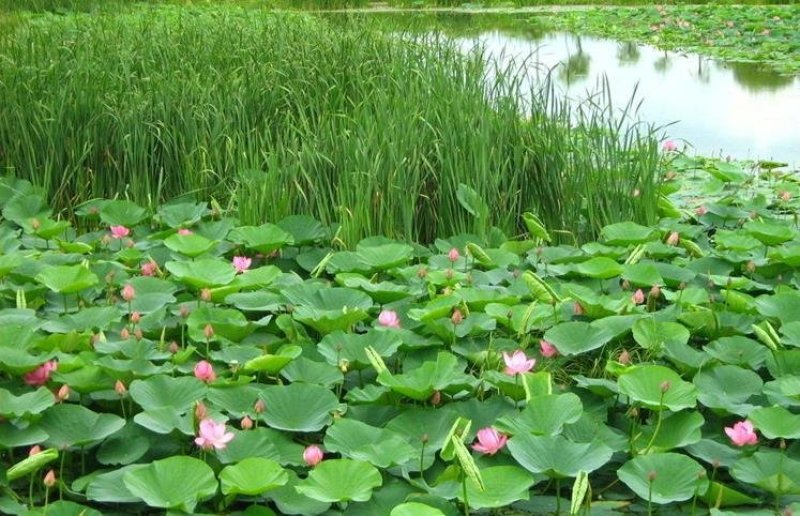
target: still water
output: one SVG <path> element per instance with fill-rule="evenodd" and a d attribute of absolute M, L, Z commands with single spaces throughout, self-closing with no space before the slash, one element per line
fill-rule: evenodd
<path fill-rule="evenodd" d="M 571 98 L 578 101 L 597 88 L 600 80 L 607 76 L 614 106 L 625 106 L 636 88 L 636 99 L 642 101 L 638 115 L 643 120 L 663 127 L 668 137 L 690 145 L 689 152 L 712 156 L 728 156 L 745 159 L 772 159 L 800 165 L 800 77 L 781 76 L 751 63 L 735 63 L 716 61 L 698 56 L 664 51 L 651 47 L 565 33 L 551 33 L 535 38 L 496 31 L 486 31 L 476 35 L 454 38 L 464 50 L 481 45 L 488 58 L 504 63 L 528 61 L 526 68 L 533 79 L 551 69 L 557 85 Z"/>

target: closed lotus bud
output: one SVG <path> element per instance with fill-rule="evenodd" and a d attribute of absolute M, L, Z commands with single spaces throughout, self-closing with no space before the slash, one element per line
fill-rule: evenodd
<path fill-rule="evenodd" d="M 169 352 L 173 354 L 177 353 L 180 349 L 179 344 L 175 341 L 171 341 L 168 347 Z"/>
<path fill-rule="evenodd" d="M 458 249 L 457 248 L 453 248 L 449 251 L 448 255 L 448 259 L 452 262 L 456 262 L 460 257 L 460 254 Z"/>
<path fill-rule="evenodd" d="M 133 286 L 129 284 L 127 284 L 122 287 L 121 294 L 122 298 L 127 302 L 131 302 L 135 297 L 135 290 Z"/>
<path fill-rule="evenodd" d="M 437 390 L 436 389 L 431 396 L 430 401 L 432 405 L 436 406 L 440 404 L 441 402 L 441 392 Z"/>
<path fill-rule="evenodd" d="M 655 285 L 651 288 L 650 292 L 650 296 L 654 298 L 654 299 L 658 299 L 661 295 L 661 291 L 660 286 L 656 285 Z"/>
<path fill-rule="evenodd" d="M 303 453 L 303 457 L 304 461 L 308 466 L 313 467 L 319 464 L 323 460 L 324 456 L 324 452 L 319 446 L 315 445 L 311 445 L 306 447 Z"/>
<path fill-rule="evenodd" d="M 28 454 L 29 456 L 33 456 L 39 453 L 41 453 L 42 449 L 39 445 L 35 445 L 31 447 Z"/>
<path fill-rule="evenodd" d="M 179 314 L 181 318 L 186 318 L 190 315 L 191 311 L 188 305 L 182 304 L 179 310 Z"/>
<path fill-rule="evenodd" d="M 671 387 L 671 383 L 669 381 L 665 381 L 661 383 L 660 388 L 662 393 L 666 393 Z"/>
<path fill-rule="evenodd" d="M 654 482 L 657 477 L 657 472 L 653 470 L 649 471 L 651 472 L 648 472 L 647 478 L 649 482 Z"/>
<path fill-rule="evenodd" d="M 751 260 L 747 262 L 746 267 L 747 272 L 751 273 L 751 274 L 755 272 L 756 268 L 756 263 L 753 261 Z"/>
<path fill-rule="evenodd" d="M 787 191 L 784 191 L 780 192 L 779 196 L 782 201 L 787 202 L 791 199 L 791 193 Z"/>
<path fill-rule="evenodd" d="M 140 328 L 136 328 L 136 329 L 134 332 L 134 336 L 137 341 L 138 341 L 142 340 L 143 336 L 143 333 L 141 329 Z"/>
<path fill-rule="evenodd" d="M 54 470 L 50 469 L 45 475 L 43 480 L 43 484 L 48 488 L 50 488 L 56 485 L 56 476 Z"/>
<path fill-rule="evenodd" d="M 453 276 L 454 278 L 454 273 L 453 269 L 448 268 L 445 272 L 445 278 L 448 280 L 452 280 Z"/>
<path fill-rule="evenodd" d="M 67 400 L 69 398 L 70 392 L 68 385 L 65 384 L 61 386 L 57 392 L 56 397 L 59 402 Z"/>
<path fill-rule="evenodd" d="M 116 393 L 120 396 L 123 396 L 127 391 L 127 389 L 125 385 L 121 380 L 117 380 L 115 383 L 114 389 Z"/>
<path fill-rule="evenodd" d="M 197 421 L 201 421 L 208 416 L 208 411 L 206 406 L 202 402 L 198 401 L 195 406 L 194 411 L 194 416 Z"/>
<path fill-rule="evenodd" d="M 262 413 L 266 410 L 266 406 L 265 402 L 261 399 L 259 399 L 255 402 L 254 407 L 254 411 L 258 414 Z"/>
<path fill-rule="evenodd" d="M 211 300 L 211 293 L 210 289 L 207 288 L 203 288 L 200 292 L 200 297 L 202 301 L 206 302 L 210 302 Z"/>
<path fill-rule="evenodd" d="M 452 324 L 456 325 L 460 324 L 463 320 L 464 318 L 462 313 L 459 309 L 455 309 L 452 314 L 451 318 Z"/>
<path fill-rule="evenodd" d="M 631 296 L 631 300 L 635 305 L 641 304 L 645 301 L 645 297 L 643 292 L 641 289 L 637 289 L 635 293 Z"/>
<path fill-rule="evenodd" d="M 34 231 L 36 231 L 41 228 L 41 223 L 37 218 L 33 218 L 31 222 L 31 226 Z"/>
<path fill-rule="evenodd" d="M 127 328 L 123 328 L 120 332 L 120 338 L 123 340 L 128 340 L 130 337 L 130 333 L 128 329 Z"/>
<path fill-rule="evenodd" d="M 671 170 L 665 174 L 665 179 L 668 181 L 674 180 L 677 176 L 677 174 L 675 171 Z"/>
<path fill-rule="evenodd" d="M 621 353 L 620 353 L 617 361 L 621 364 L 626 365 L 630 365 L 632 361 L 631 362 L 631 357 L 629 352 L 625 349 L 623 349 Z"/>
<path fill-rule="evenodd" d="M 708 213 L 707 207 L 706 209 L 704 205 L 703 207 L 702 205 L 697 208 L 696 207 L 695 214 L 698 216 L 702 216 Z"/>
<path fill-rule="evenodd" d="M 240 426 L 242 430 L 249 430 L 253 428 L 254 424 L 252 420 L 247 416 L 244 416 L 240 422 Z"/>
<path fill-rule="evenodd" d="M 630 282 L 627 280 L 623 280 L 621 284 L 621 288 L 624 290 L 630 290 L 631 286 Z"/>
<path fill-rule="evenodd" d="M 585 315 L 585 311 L 583 307 L 579 302 L 575 302 L 573 305 L 573 311 L 574 315 L 579 316 Z"/>
<path fill-rule="evenodd" d="M 671 232 L 667 238 L 666 243 L 671 246 L 676 246 L 679 244 L 680 240 L 680 235 L 678 232 L 674 231 L 672 232 Z"/>
<path fill-rule="evenodd" d="M 428 274 L 428 268 L 424 266 L 420 266 L 418 270 L 417 271 L 417 277 L 421 278 L 422 279 L 426 278 Z"/>
<path fill-rule="evenodd" d="M 141 316 L 140 312 L 136 311 L 134 311 L 129 315 L 129 319 L 131 324 L 138 324 L 141 320 Z"/>
<path fill-rule="evenodd" d="M 210 324 L 206 324 L 203 331 L 204 335 L 206 339 L 210 339 L 214 337 L 215 333 L 212 325 Z"/>

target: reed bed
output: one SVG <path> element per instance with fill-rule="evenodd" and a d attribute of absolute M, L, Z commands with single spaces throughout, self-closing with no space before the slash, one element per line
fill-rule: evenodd
<path fill-rule="evenodd" d="M 97 197 L 127 197 L 149 205 L 181 195 L 210 196 L 233 208 L 244 223 L 260 223 L 299 213 L 309 214 L 328 224 L 340 224 L 340 239 L 349 244 L 376 233 L 428 243 L 439 236 L 467 232 L 486 234 L 493 225 L 512 236 L 520 230 L 519 217 L 523 211 L 536 211 L 551 229 L 560 229 L 579 239 L 592 237 L 603 224 L 620 220 L 654 221 L 659 150 L 651 127 L 621 124 L 602 99 L 576 112 L 546 86 L 530 90 L 518 78 L 517 68 L 490 69 L 479 51 L 466 56 L 444 39 L 400 37 L 376 30 L 361 18 L 335 24 L 315 17 L 232 7 L 139 6 L 126 12 L 36 16 L 0 40 L 0 169 L 42 186 L 66 217 L 83 201 Z M 457 200 L 459 184 L 470 186 L 490 209 L 476 218 Z"/>

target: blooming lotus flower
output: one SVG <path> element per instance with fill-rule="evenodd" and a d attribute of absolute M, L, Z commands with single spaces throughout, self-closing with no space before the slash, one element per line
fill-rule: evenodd
<path fill-rule="evenodd" d="M 57 362 L 53 360 L 46 362 L 33 371 L 25 374 L 23 378 L 26 384 L 33 386 L 40 386 L 45 384 L 49 379 L 51 373 L 57 369 Z"/>
<path fill-rule="evenodd" d="M 205 450 L 209 450 L 213 448 L 218 449 L 224 449 L 227 445 L 234 437 L 233 432 L 226 432 L 226 425 L 223 423 L 216 423 L 213 419 L 207 418 L 201 421 L 199 425 L 198 437 L 194 440 L 196 444 Z"/>
<path fill-rule="evenodd" d="M 382 326 L 393 328 L 400 328 L 400 320 L 396 312 L 391 310 L 384 310 L 380 312 L 378 319 L 378 323 Z"/>
<path fill-rule="evenodd" d="M 673 140 L 666 140 L 662 145 L 662 149 L 666 152 L 672 152 L 677 150 L 677 143 Z"/>
<path fill-rule="evenodd" d="M 540 342 L 540 351 L 542 355 L 547 358 L 550 358 L 558 355 L 558 351 L 555 346 L 546 340 L 542 339 Z"/>
<path fill-rule="evenodd" d="M 195 365 L 194 369 L 194 373 L 195 377 L 202 381 L 206 382 L 210 382 L 216 380 L 216 375 L 211 364 L 208 361 L 202 360 Z"/>
<path fill-rule="evenodd" d="M 642 304 L 645 300 L 645 296 L 642 290 L 643 289 L 637 289 L 637 291 L 631 296 L 631 300 L 635 305 Z"/>
<path fill-rule="evenodd" d="M 455 262 L 460 258 L 460 254 L 458 249 L 456 248 L 452 248 L 448 253 L 448 258 L 451 262 Z"/>
<path fill-rule="evenodd" d="M 513 375 L 530 371 L 534 366 L 537 360 L 533 359 L 528 359 L 525 353 L 521 350 L 517 350 L 511 355 L 505 352 L 502 354 L 505 365 L 504 371 L 506 374 Z"/>
<path fill-rule="evenodd" d="M 121 239 L 128 236 L 130 233 L 130 229 L 124 226 L 121 225 L 117 226 L 110 226 L 110 230 L 112 238 L 117 239 Z"/>
<path fill-rule="evenodd" d="M 735 423 L 732 427 L 724 427 L 725 432 L 734 444 L 741 447 L 747 445 L 753 445 L 757 443 L 758 439 L 754 429 L 753 424 L 749 421 L 746 420 Z"/>
<path fill-rule="evenodd" d="M 487 427 L 477 431 L 477 443 L 472 444 L 472 448 L 477 451 L 484 454 L 493 455 L 505 446 L 507 441 L 507 437 L 491 427 Z"/>
<path fill-rule="evenodd" d="M 237 273 L 243 273 L 249 269 L 252 262 L 251 258 L 243 256 L 235 256 L 232 261 L 233 266 L 236 270 Z"/>
<path fill-rule="evenodd" d="M 308 466 L 313 467 L 320 463 L 324 457 L 324 452 L 319 446 L 315 445 L 311 445 L 306 447 L 303 453 L 303 458 L 305 462 Z"/>

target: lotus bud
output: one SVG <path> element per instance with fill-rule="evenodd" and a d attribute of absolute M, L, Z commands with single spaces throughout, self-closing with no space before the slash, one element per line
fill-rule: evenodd
<path fill-rule="evenodd" d="M 211 293 L 210 289 L 207 288 L 203 288 L 200 292 L 200 297 L 202 301 L 206 302 L 210 302 L 211 300 Z"/>
<path fill-rule="evenodd" d="M 657 477 L 657 472 L 653 470 L 651 470 L 647 475 L 648 482 L 654 482 Z"/>
<path fill-rule="evenodd" d="M 428 442 L 429 442 L 429 435 L 426 433 L 424 433 L 421 437 L 421 442 L 424 444 Z"/>
<path fill-rule="evenodd" d="M 265 412 L 266 408 L 266 404 L 265 403 L 262 399 L 258 399 L 255 403 L 254 405 L 254 409 L 255 413 L 259 414 Z"/>
<path fill-rule="evenodd" d="M 129 284 L 127 284 L 122 287 L 121 294 L 122 298 L 127 302 L 131 302 L 135 297 L 135 290 L 133 286 Z"/>
<path fill-rule="evenodd" d="M 676 246 L 679 244 L 680 240 L 680 234 L 676 231 L 672 231 L 667 238 L 666 243 L 671 246 Z"/>
<path fill-rule="evenodd" d="M 665 381 L 661 383 L 660 388 L 660 389 L 662 393 L 666 393 L 671 387 L 671 383 L 669 381 Z"/>
<path fill-rule="evenodd" d="M 245 415 L 242 419 L 240 423 L 240 426 L 242 430 L 248 430 L 252 429 L 254 425 L 253 421 L 249 417 Z"/>
<path fill-rule="evenodd" d="M 175 341 L 171 341 L 168 347 L 169 352 L 173 354 L 177 353 L 180 349 L 179 344 Z"/>
<path fill-rule="evenodd" d="M 140 328 L 136 328 L 134 332 L 134 336 L 137 341 L 138 341 L 142 340 L 143 336 L 143 333 L 141 329 Z"/>
<path fill-rule="evenodd" d="M 40 445 L 35 445 L 30 448 L 28 455 L 33 456 L 39 453 L 41 453 L 42 449 Z"/>
<path fill-rule="evenodd" d="M 70 392 L 68 385 L 65 384 L 61 386 L 57 392 L 56 397 L 59 403 L 60 402 L 64 401 L 69 398 Z"/>
<path fill-rule="evenodd" d="M 131 324 L 135 325 L 139 323 L 141 319 L 141 315 L 139 311 L 134 311 L 129 315 L 129 319 Z"/>
<path fill-rule="evenodd" d="M 445 271 L 445 278 L 448 280 L 452 280 L 454 276 L 454 272 L 453 269 L 449 268 Z"/>
<path fill-rule="evenodd" d="M 617 361 L 621 364 L 626 365 L 630 365 L 632 362 L 630 354 L 627 349 L 623 349 L 621 353 L 619 355 Z"/>
<path fill-rule="evenodd" d="M 431 404 L 435 406 L 439 405 L 441 402 L 441 392 L 437 390 L 435 390 L 431 396 L 430 399 Z"/>
<path fill-rule="evenodd" d="M 573 305 L 573 311 L 574 315 L 579 316 L 585 315 L 585 311 L 583 307 L 579 302 L 575 302 Z"/>
<path fill-rule="evenodd" d="M 791 193 L 787 191 L 781 191 L 779 195 L 780 200 L 787 202 L 791 199 Z"/>
<path fill-rule="evenodd" d="M 448 255 L 448 259 L 452 262 L 456 262 L 460 258 L 460 254 L 458 249 L 457 248 L 453 248 L 449 251 Z"/>
<path fill-rule="evenodd" d="M 349 365 L 349 361 L 346 359 L 340 359 L 339 362 L 339 368 L 344 375 L 348 372 Z"/>
<path fill-rule="evenodd" d="M 428 273 L 428 269 L 424 266 L 420 266 L 418 270 L 417 271 L 417 277 L 423 279 L 427 277 Z"/>
<path fill-rule="evenodd" d="M 180 307 L 179 312 L 179 316 L 182 318 L 188 318 L 191 312 L 190 308 L 186 304 L 182 304 Z"/>
<path fill-rule="evenodd" d="M 114 389 L 116 393 L 120 396 L 124 396 L 127 391 L 127 389 L 125 385 L 121 380 L 117 380 L 115 383 Z"/>
<path fill-rule="evenodd" d="M 56 477 L 55 473 L 53 469 L 49 469 L 45 476 L 44 475 L 43 484 L 48 488 L 50 488 L 56 485 Z"/>
<path fill-rule="evenodd" d="M 323 460 L 324 456 L 324 452 L 319 446 L 315 445 L 311 445 L 306 447 L 303 453 L 303 458 L 305 462 L 308 466 L 313 467 L 319 464 Z"/>
<path fill-rule="evenodd" d="M 446 287 L 442 289 L 442 295 L 445 296 L 449 296 L 453 292 L 452 288 L 448 287 Z"/>
<path fill-rule="evenodd" d="M 210 339 L 214 337 L 215 333 L 212 325 L 210 324 L 206 324 L 204 328 L 203 333 L 206 339 Z"/>
<path fill-rule="evenodd" d="M 672 170 L 669 170 L 665 175 L 665 180 L 669 181 L 674 180 L 677 176 L 676 172 Z"/>
<path fill-rule="evenodd" d="M 200 401 L 197 401 L 194 410 L 194 416 L 197 421 L 201 421 L 208 416 L 208 411 L 206 406 Z"/>
<path fill-rule="evenodd" d="M 631 300 L 635 305 L 641 304 L 645 301 L 645 297 L 643 292 L 641 289 L 637 289 L 635 293 L 631 296 Z"/>
<path fill-rule="evenodd" d="M 661 296 L 661 289 L 659 285 L 653 285 L 650 290 L 649 294 L 652 298 L 657 299 Z"/>
<path fill-rule="evenodd" d="M 755 272 L 756 268 L 756 263 L 753 261 L 751 260 L 747 262 L 746 267 L 747 272 L 751 273 L 751 274 Z"/>
<path fill-rule="evenodd" d="M 455 309 L 452 314 L 451 319 L 451 320 L 454 325 L 458 325 L 462 322 L 464 318 L 462 313 L 459 309 Z"/>
<path fill-rule="evenodd" d="M 140 272 L 142 276 L 154 276 L 156 271 L 158 267 L 155 261 L 151 260 L 140 265 Z"/>
<path fill-rule="evenodd" d="M 123 340 L 128 340 L 130 337 L 130 333 L 128 329 L 127 328 L 123 328 L 120 332 L 120 338 Z"/>
<path fill-rule="evenodd" d="M 702 205 L 698 207 L 697 207 L 695 211 L 695 214 L 698 216 L 702 216 L 708 213 L 708 211 L 706 207 Z"/>
<path fill-rule="evenodd" d="M 626 290 L 630 290 L 631 286 L 630 282 L 627 279 L 622 281 L 621 286 L 622 289 L 628 291 Z"/>
<path fill-rule="evenodd" d="M 41 226 L 41 222 L 36 218 L 35 218 L 31 220 L 31 227 L 34 231 L 38 231 L 39 230 Z"/>

